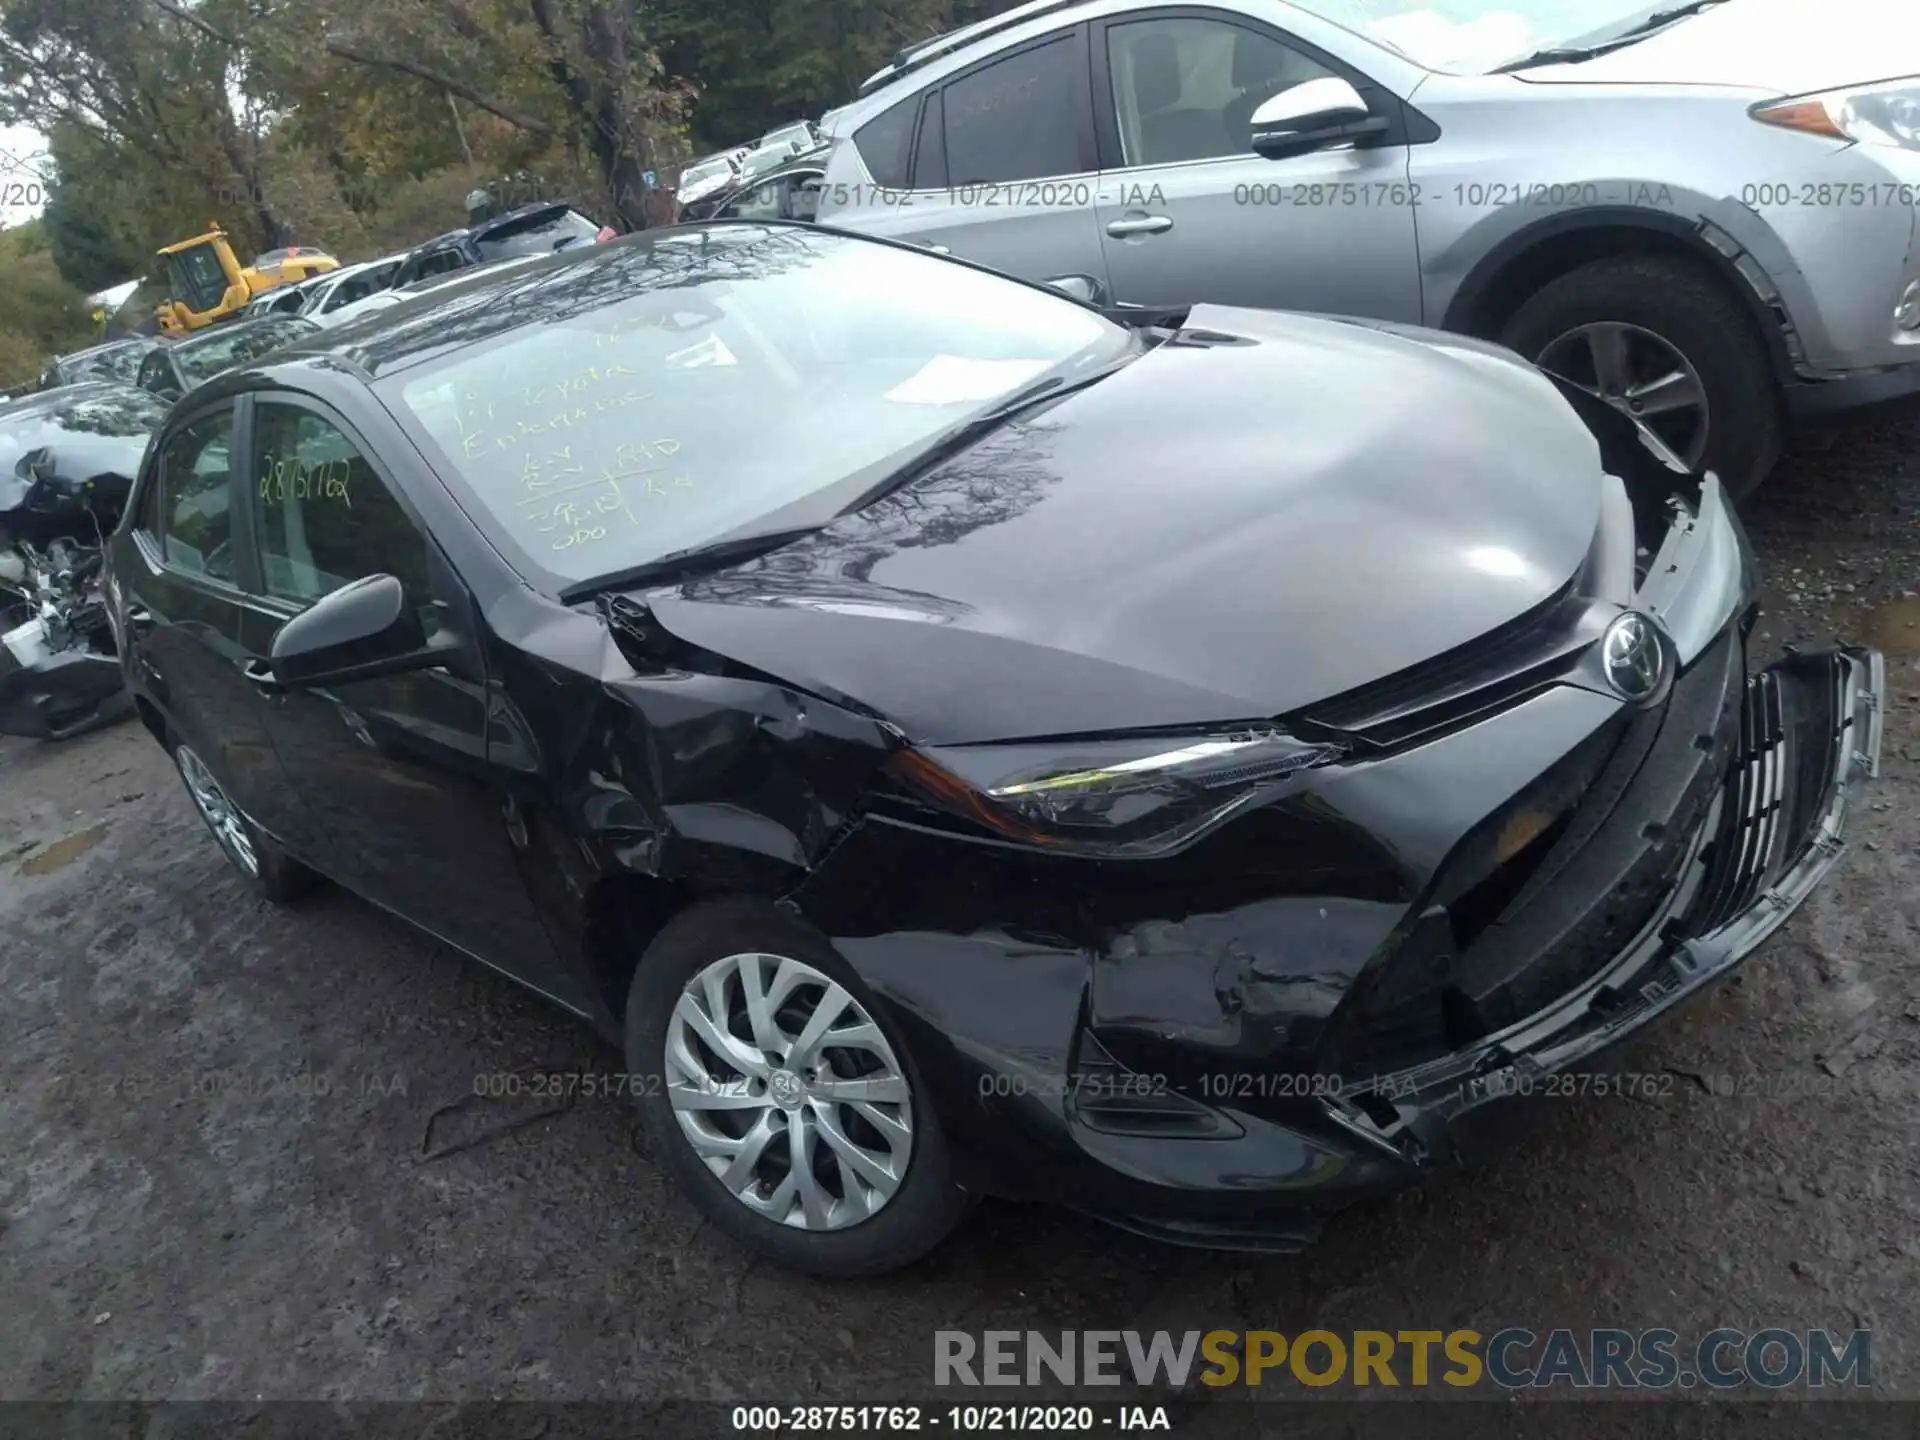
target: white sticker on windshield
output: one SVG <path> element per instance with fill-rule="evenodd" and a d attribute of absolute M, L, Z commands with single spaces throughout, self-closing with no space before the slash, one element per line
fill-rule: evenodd
<path fill-rule="evenodd" d="M 883 396 L 892 403 L 922 405 L 946 405 L 985 402 L 999 397 L 1052 367 L 1053 360 L 1013 359 L 988 360 L 940 354 L 926 363 L 919 371 Z"/>
<path fill-rule="evenodd" d="M 665 357 L 665 363 L 675 368 L 684 369 L 733 366 L 737 364 L 736 357 L 718 336 L 714 334 L 694 345 L 672 353 Z"/>

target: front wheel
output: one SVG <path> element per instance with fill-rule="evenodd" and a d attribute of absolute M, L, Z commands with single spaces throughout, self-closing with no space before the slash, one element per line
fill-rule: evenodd
<path fill-rule="evenodd" d="M 1632 420 L 1644 436 L 1688 467 L 1714 471 L 1735 499 L 1751 494 L 1772 467 L 1780 451 L 1782 426 L 1776 389 L 1762 338 L 1741 302 L 1717 278 L 1696 265 L 1663 257 L 1621 256 L 1590 263 L 1554 279 L 1520 305 L 1502 329 L 1501 341 L 1548 371 L 1602 399 Z"/>
<path fill-rule="evenodd" d="M 946 1237 L 966 1213 L 968 1199 L 954 1183 L 941 1127 L 906 1049 L 865 989 L 822 936 L 764 901 L 724 901 L 695 906 L 665 927 L 643 955 L 627 1003 L 626 1044 L 629 1072 L 646 1080 L 635 1092 L 653 1154 L 707 1219 L 752 1250 L 792 1268 L 837 1278 L 881 1273 L 910 1264 Z"/>

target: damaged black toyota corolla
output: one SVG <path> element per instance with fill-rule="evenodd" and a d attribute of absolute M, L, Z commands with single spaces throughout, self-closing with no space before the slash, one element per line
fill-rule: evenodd
<path fill-rule="evenodd" d="M 658 232 L 442 289 L 197 389 L 158 435 L 112 555 L 114 610 L 130 687 L 229 859 L 274 899 L 325 874 L 576 1011 L 619 1042 L 654 1152 L 705 1215 L 766 1255 L 827 1274 L 879 1271 L 923 1253 L 981 1192 L 1058 1201 L 1145 1233 L 1199 1244 L 1297 1246 L 1334 1207 L 1417 1179 L 1476 1104 L 1591 1056 L 1730 967 L 1780 923 L 1834 861 L 1849 800 L 1878 764 L 1882 662 L 1870 651 L 1807 653 L 1749 677 L 1750 555 L 1717 483 L 1663 467 L 1620 419 L 1489 345 L 1373 324 L 1215 308 L 1124 327 L 1058 294 L 908 248 L 799 227 L 740 224 Z"/>

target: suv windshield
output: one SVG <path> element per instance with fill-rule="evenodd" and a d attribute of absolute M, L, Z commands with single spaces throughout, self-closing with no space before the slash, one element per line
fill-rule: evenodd
<path fill-rule="evenodd" d="M 275 316 L 261 321 L 225 329 L 219 333 L 176 344 L 172 353 L 180 371 L 190 383 L 198 383 L 222 371 L 246 364 L 272 351 L 318 331 L 319 327 L 304 318 L 293 316 Z"/>
<path fill-rule="evenodd" d="M 630 569 L 746 531 L 822 522 L 874 480 L 905 463 L 958 425 L 1050 374 L 1069 379 L 1129 352 L 1131 332 L 1058 295 L 927 254 L 817 230 L 747 226 L 664 235 L 645 248 L 597 251 L 592 266 L 552 273 L 554 292 L 594 296 L 555 317 L 534 319 L 417 374 L 411 372 L 376 387 L 438 462 L 490 538 L 561 588 Z"/>
<path fill-rule="evenodd" d="M 600 227 L 577 211 L 564 207 L 544 211 L 488 228 L 475 237 L 476 247 L 483 260 L 491 261 L 515 256 L 552 251 L 569 244 L 594 242 Z"/>
<path fill-rule="evenodd" d="M 1307 10 L 1395 49 L 1429 69 L 1459 73 L 1483 73 L 1543 49 L 1596 44 L 1633 28 L 1655 12 L 1676 6 L 1679 0 L 1664 0 L 1663 4 L 1626 3 L 1622 0 L 1293 0 Z"/>

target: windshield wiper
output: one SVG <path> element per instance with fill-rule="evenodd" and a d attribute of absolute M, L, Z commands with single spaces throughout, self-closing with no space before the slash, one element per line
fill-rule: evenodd
<path fill-rule="evenodd" d="M 836 517 L 852 514 L 904 485 L 942 461 L 966 449 L 1036 404 L 1054 400 L 1094 385 L 1138 358 L 1140 350 L 1089 373 L 1071 378 L 1052 376 L 1022 389 L 989 410 L 961 422 L 860 493 L 838 511 Z"/>
<path fill-rule="evenodd" d="M 565 605 L 608 591 L 626 589 L 694 576 L 758 557 L 826 528 L 824 523 L 727 535 L 709 543 L 676 551 L 625 569 L 568 586 L 559 591 L 558 598 Z"/>
<path fill-rule="evenodd" d="M 1692 0 L 1688 3 L 1656 11 L 1628 29 L 1603 41 L 1588 46 L 1556 46 L 1544 48 L 1519 59 L 1498 66 L 1488 73 L 1503 74 L 1543 65 L 1578 62 L 1594 58 L 1634 43 L 1681 20 L 1694 16 L 1726 0 Z"/>

